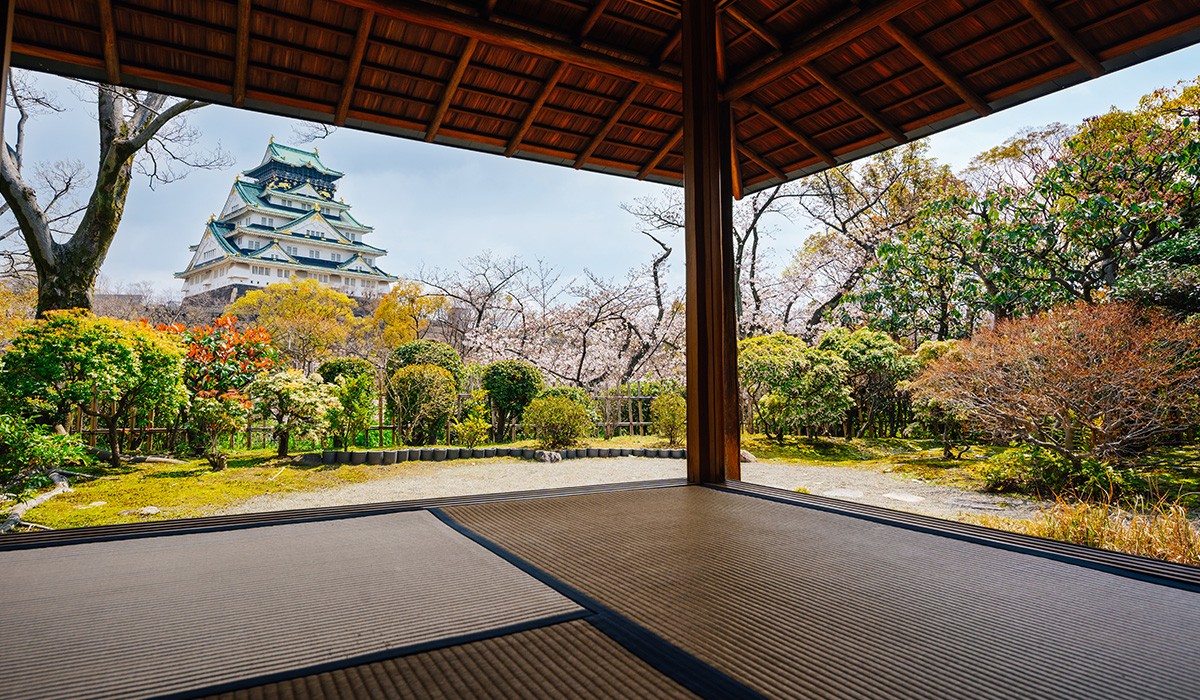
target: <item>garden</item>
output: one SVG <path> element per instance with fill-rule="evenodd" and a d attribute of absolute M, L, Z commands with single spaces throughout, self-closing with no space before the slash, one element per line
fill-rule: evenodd
<path fill-rule="evenodd" d="M 1044 504 L 1036 518 L 962 515 L 981 524 L 1200 564 L 1200 448 L 1200 86 L 1190 84 L 1149 94 L 1135 111 L 1114 111 L 1078 125 L 1025 130 L 955 175 L 917 143 L 746 197 L 739 204 L 734 240 L 739 396 L 745 457 L 797 470 L 835 466 L 973 493 L 1009 494 Z M 0 479 L 6 511 L 3 532 L 211 514 L 288 494 L 326 493 L 358 486 L 489 472 L 494 492 L 581 471 L 579 457 L 680 457 L 686 448 L 683 293 L 669 285 L 670 237 L 681 221 L 678 199 L 669 194 L 625 207 L 661 250 L 622 280 L 586 275 L 563 282 L 556 271 L 484 252 L 449 270 L 431 269 L 364 304 L 310 280 L 291 279 L 245 294 L 217 317 L 186 324 L 158 316 L 121 319 L 81 309 L 28 308 L 36 296 L 16 283 L 0 285 Z M 771 217 L 808 220 L 815 230 L 785 269 L 772 268 L 765 251 Z M 660 474 L 682 476 L 681 461 Z M 624 474 L 655 478 L 649 467 Z"/>

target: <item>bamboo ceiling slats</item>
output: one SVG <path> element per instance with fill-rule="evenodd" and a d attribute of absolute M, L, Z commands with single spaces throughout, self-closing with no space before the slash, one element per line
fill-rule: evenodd
<path fill-rule="evenodd" d="M 192 95 L 210 100 L 499 153 L 668 182 L 681 180 L 680 0 L 17 0 L 13 40 L 13 64 Z M 1198 39 L 1200 8 L 1194 0 L 858 0 L 716 0 L 723 42 L 719 49 L 724 98 L 733 101 L 737 184 L 748 192 L 859 156 Z"/>

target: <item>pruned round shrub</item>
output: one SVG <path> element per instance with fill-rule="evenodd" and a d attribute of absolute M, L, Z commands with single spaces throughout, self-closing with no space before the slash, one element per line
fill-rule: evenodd
<path fill-rule="evenodd" d="M 585 409 L 590 420 L 594 424 L 599 423 L 601 418 L 597 402 L 588 392 L 577 387 L 558 386 L 545 388 L 537 394 L 537 398 L 556 397 L 566 398 L 577 403 Z"/>
<path fill-rule="evenodd" d="M 542 378 L 540 372 L 530 364 L 516 360 L 503 360 L 488 365 L 483 371 L 482 380 L 497 414 L 496 427 L 498 440 L 502 438 L 508 425 L 518 421 L 524 409 L 539 393 L 542 387 Z"/>
<path fill-rule="evenodd" d="M 395 408 L 397 424 L 405 444 L 420 445 L 434 443 L 444 432 L 457 398 L 456 385 L 452 374 L 443 367 L 430 364 L 417 364 L 400 368 L 390 376 L 388 388 L 390 399 Z"/>
<path fill-rule="evenodd" d="M 327 384 L 335 384 L 339 378 L 344 376 L 349 377 L 374 376 L 374 367 L 366 360 L 359 358 L 334 358 L 324 362 L 318 367 L 317 372 Z"/>
<path fill-rule="evenodd" d="M 655 398 L 651 405 L 652 425 L 653 432 L 666 439 L 671 447 L 679 446 L 686 433 L 687 405 L 683 396 L 671 393 L 664 393 Z"/>
<path fill-rule="evenodd" d="M 585 408 L 575 401 L 559 396 L 551 396 L 543 398 L 536 398 L 525 408 L 523 422 L 526 434 L 536 439 L 542 449 L 560 449 L 575 444 L 592 429 L 592 423 Z"/>
<path fill-rule="evenodd" d="M 466 368 L 456 350 L 447 344 L 430 340 L 420 339 L 402 344 L 393 351 L 386 366 L 386 373 L 389 377 L 403 367 L 424 364 L 442 367 L 452 375 L 456 391 L 462 387 L 466 374 Z"/>

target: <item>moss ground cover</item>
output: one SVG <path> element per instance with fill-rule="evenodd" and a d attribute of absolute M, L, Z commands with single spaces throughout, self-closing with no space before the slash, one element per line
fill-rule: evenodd
<path fill-rule="evenodd" d="M 411 468 L 405 463 L 390 465 L 301 465 L 275 457 L 272 449 L 231 452 L 227 470 L 215 473 L 201 457 L 184 464 L 133 464 L 115 470 L 98 465 L 88 471 L 102 477 L 91 481 L 73 479 L 75 489 L 27 513 L 26 520 L 56 529 L 208 515 L 243 499 L 266 494 L 312 491 L 393 476 Z M 942 460 L 940 446 L 929 440 L 891 439 L 801 439 L 792 437 L 779 444 L 760 435 L 745 435 L 742 446 L 760 459 L 802 466 L 840 466 L 883 473 L 971 490 L 983 490 L 989 460 L 1003 452 L 1003 447 L 973 446 L 961 460 Z M 1153 451 L 1135 465 L 1141 489 L 1128 495 L 1193 508 L 1200 504 L 1200 450 L 1194 447 Z M 666 448 L 667 441 L 652 435 L 586 440 L 587 447 Z M 508 447 L 537 448 L 535 439 L 505 443 Z M 152 506 L 160 510 L 155 514 L 120 513 Z"/>

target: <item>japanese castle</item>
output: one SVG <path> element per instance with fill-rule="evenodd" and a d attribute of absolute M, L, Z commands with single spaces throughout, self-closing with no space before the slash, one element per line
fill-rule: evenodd
<path fill-rule="evenodd" d="M 183 297 L 190 303 L 227 304 L 248 291 L 291 278 L 314 279 L 339 291 L 355 297 L 387 294 L 395 277 L 383 272 L 375 263 L 388 252 L 362 242 L 374 230 L 351 217 L 349 205 L 334 197 L 337 182 L 344 174 L 326 167 L 321 161 L 316 150 L 308 151 L 274 143 L 273 138 L 260 164 L 244 172 L 236 181 L 220 215 L 210 219 L 198 244 L 189 249 L 195 252 L 186 270 L 175 275 L 184 280 Z"/>

